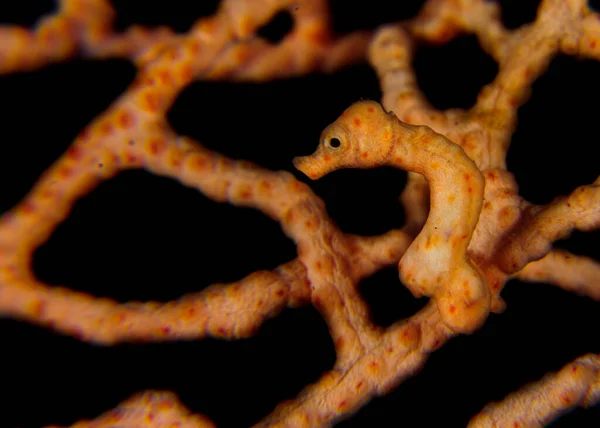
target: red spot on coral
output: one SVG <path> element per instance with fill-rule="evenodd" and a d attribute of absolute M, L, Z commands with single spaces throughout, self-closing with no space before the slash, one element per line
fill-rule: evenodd
<path fill-rule="evenodd" d="M 157 74 L 158 79 L 159 79 L 161 84 L 165 86 L 169 86 L 173 84 L 173 78 L 169 70 L 167 69 L 162 69 L 164 70 L 160 70 Z"/>
<path fill-rule="evenodd" d="M 280 289 L 278 289 L 275 293 L 276 296 L 280 298 L 284 296 L 285 293 L 284 290 Z"/>
<path fill-rule="evenodd" d="M 394 158 L 394 161 L 397 163 L 401 163 L 403 162 L 403 158 L 398 156 Z"/>
<path fill-rule="evenodd" d="M 182 55 L 182 53 L 178 47 L 175 47 L 166 52 L 166 56 L 168 60 L 173 61 L 181 59 Z"/>
<path fill-rule="evenodd" d="M 58 173 L 59 177 L 64 179 L 70 176 L 72 171 L 69 167 L 65 166 L 63 166 L 59 169 Z"/>
<path fill-rule="evenodd" d="M 194 171 L 198 172 L 202 171 L 207 167 L 209 162 L 207 158 L 204 156 L 199 155 L 197 156 L 192 156 L 190 166 Z"/>
<path fill-rule="evenodd" d="M 171 328 L 168 326 L 165 326 L 161 327 L 161 332 L 164 334 L 169 334 L 171 332 Z"/>
<path fill-rule="evenodd" d="M 25 214 L 30 214 L 34 212 L 35 212 L 35 208 L 34 204 L 30 201 L 24 201 L 20 206 L 20 211 Z"/>
<path fill-rule="evenodd" d="M 189 82 L 193 79 L 193 71 L 190 65 L 186 64 L 185 64 L 183 65 L 182 65 L 179 71 L 179 76 L 182 82 L 185 84 Z"/>
<path fill-rule="evenodd" d="M 597 46 L 597 42 L 598 41 L 594 40 L 590 42 L 590 48 L 595 49 Z"/>
<path fill-rule="evenodd" d="M 338 409 L 342 409 L 346 404 L 347 402 L 348 401 L 344 400 L 340 402 L 338 406 Z"/>
<path fill-rule="evenodd" d="M 469 173 L 465 173 L 464 176 L 465 180 L 468 181 L 469 181 L 471 177 Z"/>
<path fill-rule="evenodd" d="M 144 94 L 142 106 L 148 110 L 152 112 L 156 112 L 159 108 L 159 101 L 158 97 L 154 92 L 148 91 Z"/>
<path fill-rule="evenodd" d="M 4 267 L 5 274 L 12 277 L 17 276 L 20 274 L 20 271 L 18 267 L 14 265 L 10 265 Z"/>
<path fill-rule="evenodd" d="M 193 55 L 194 55 L 198 54 L 201 48 L 200 42 L 197 40 L 193 39 L 189 41 L 188 41 L 185 46 L 189 52 Z"/>
<path fill-rule="evenodd" d="M 169 160 L 169 164 L 173 167 L 176 168 L 180 166 L 182 162 L 182 155 L 178 152 L 174 152 Z"/>
<path fill-rule="evenodd" d="M 117 122 L 120 128 L 127 129 L 131 127 L 134 123 L 134 119 L 133 115 L 129 112 L 125 110 L 124 110 L 120 112 L 119 113 L 117 117 Z"/>
<path fill-rule="evenodd" d="M 42 42 L 46 45 L 50 45 L 54 44 L 59 37 L 56 30 L 54 28 L 50 27 L 43 27 L 42 31 L 40 31 L 40 35 Z"/>
<path fill-rule="evenodd" d="M 288 224 L 293 222 L 295 218 L 294 211 L 292 210 L 288 210 L 288 211 L 285 215 L 285 222 L 288 223 Z"/>
<path fill-rule="evenodd" d="M 77 147 L 79 146 L 71 145 L 67 151 L 67 157 L 74 160 L 78 160 L 81 159 L 83 153 L 81 149 L 82 148 Z"/>
<path fill-rule="evenodd" d="M 136 164 L 137 162 L 137 157 L 130 154 L 125 154 L 124 156 L 124 160 L 126 164 Z"/>
<path fill-rule="evenodd" d="M 361 152 L 361 157 L 364 159 L 368 158 L 369 155 L 368 152 L 363 152 L 362 154 Z"/>
<path fill-rule="evenodd" d="M 147 76 L 143 78 L 140 83 L 141 86 L 155 86 L 156 81 L 155 81 L 154 77 L 148 76 Z"/>
<path fill-rule="evenodd" d="M 373 111 L 374 113 L 374 109 L 371 107 L 369 107 L 368 110 L 368 112 L 372 113 Z"/>
<path fill-rule="evenodd" d="M 247 190 L 245 190 L 241 192 L 240 197 L 245 200 L 246 200 L 250 199 L 252 195 L 251 191 Z"/>
<path fill-rule="evenodd" d="M 260 188 L 263 190 L 270 190 L 272 187 L 271 183 L 265 180 L 261 180 L 259 184 Z"/>
<path fill-rule="evenodd" d="M 323 267 L 322 266 L 320 262 L 316 262 L 315 266 L 317 270 L 319 270 Z"/>
<path fill-rule="evenodd" d="M 499 215 L 504 219 L 510 218 L 511 212 L 510 208 L 509 207 L 505 207 L 500 211 Z"/>
<path fill-rule="evenodd" d="M 561 394 L 561 399 L 565 404 L 570 405 L 572 401 L 571 397 L 565 394 L 563 394 L 562 396 Z"/>
<path fill-rule="evenodd" d="M 453 305 L 450 305 L 449 310 L 450 313 L 455 313 L 456 309 L 457 308 Z"/>
<path fill-rule="evenodd" d="M 331 160 L 331 156 L 327 155 L 325 155 L 324 158 L 323 158 L 325 162 L 330 162 Z"/>
<path fill-rule="evenodd" d="M 99 128 L 98 128 L 101 135 L 104 136 L 108 135 L 113 132 L 113 126 L 110 122 L 106 121 L 103 121 L 99 126 Z"/>
<path fill-rule="evenodd" d="M 473 191 L 472 187 L 469 187 L 468 189 L 468 193 L 472 193 Z"/>
<path fill-rule="evenodd" d="M 166 147 L 166 143 L 163 140 L 159 139 L 154 139 L 149 142 L 148 146 L 148 150 L 150 154 L 154 155 L 158 154 L 163 151 Z"/>
<path fill-rule="evenodd" d="M 121 409 L 114 409 L 116 410 L 112 410 L 108 416 L 107 421 L 108 422 L 117 422 L 121 421 L 124 415 L 123 414 L 123 410 Z"/>
<path fill-rule="evenodd" d="M 413 324 L 409 323 L 404 329 L 402 333 L 401 340 L 402 345 L 407 347 L 411 347 L 415 345 L 419 340 L 421 332 L 420 326 Z"/>
<path fill-rule="evenodd" d="M 356 118 L 354 118 L 354 122 L 355 126 L 359 127 L 361 124 L 361 123 L 360 119 Z"/>
<path fill-rule="evenodd" d="M 317 174 L 313 173 L 311 173 L 309 174 L 310 178 L 315 179 L 317 178 Z"/>

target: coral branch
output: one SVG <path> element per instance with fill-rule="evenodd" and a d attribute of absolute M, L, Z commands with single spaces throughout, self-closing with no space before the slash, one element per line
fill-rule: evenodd
<path fill-rule="evenodd" d="M 501 402 L 489 405 L 469 423 L 469 427 L 476 428 L 506 426 L 531 427 L 542 427 L 574 407 L 587 407 L 592 406 L 600 401 L 600 356 L 591 354 L 579 358 L 556 373 L 547 375 L 540 381 L 533 383 L 510 395 Z"/>
<path fill-rule="evenodd" d="M 524 268 L 515 274 L 515 277 L 524 281 L 549 283 L 571 292 L 589 297 L 596 300 L 600 300 L 600 263 L 587 257 L 573 254 L 563 250 L 555 249 L 546 254 L 543 258 L 533 262 L 528 263 Z"/>
<path fill-rule="evenodd" d="M 73 425 L 72 428 L 97 428 L 113 426 L 126 427 L 152 426 L 163 427 L 171 426 L 185 428 L 212 428 L 217 427 L 206 416 L 193 414 L 180 403 L 172 393 L 160 391 L 147 391 L 136 395 L 121 403 L 114 409 L 104 414 L 92 421 L 80 421 Z M 46 428 L 59 428 L 56 426 L 50 426 Z"/>
<path fill-rule="evenodd" d="M 349 366 L 328 372 L 316 383 L 307 387 L 295 400 L 280 404 L 270 416 L 257 425 L 271 427 L 292 425 L 299 426 L 324 426 L 334 421 L 341 414 L 354 412 L 374 396 L 385 394 L 405 379 L 419 371 L 427 359 L 430 353 L 455 335 L 441 320 L 436 306 L 431 304 L 408 320 L 391 326 L 376 346 L 367 350 Z"/>
<path fill-rule="evenodd" d="M 600 225 L 600 178 L 593 185 L 577 187 L 568 197 L 558 198 L 548 205 L 543 207 L 534 207 L 526 214 L 527 218 L 511 236 L 499 256 L 499 264 L 506 272 L 515 272 L 524 266 L 530 261 L 538 259 L 550 250 L 552 242 L 568 236 L 573 229 L 585 231 L 596 230 Z"/>

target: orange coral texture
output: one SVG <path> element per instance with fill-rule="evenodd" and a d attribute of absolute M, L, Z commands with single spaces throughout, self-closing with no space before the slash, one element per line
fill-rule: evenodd
<path fill-rule="evenodd" d="M 600 16 L 590 11 L 583 0 L 542 0 L 535 22 L 510 32 L 502 26 L 498 4 L 481 0 L 428 0 L 413 20 L 380 28 L 376 33 L 354 33 L 337 39 L 330 33 L 327 3 L 321 0 L 223 0 L 215 16 L 198 20 L 186 35 L 134 27 L 119 35 L 112 30 L 114 11 L 106 0 L 61 0 L 57 13 L 44 19 L 32 31 L 12 26 L 0 28 L 0 72 L 29 71 L 83 52 L 86 57 L 126 57 L 135 62 L 139 71 L 135 82 L 113 105 L 79 134 L 66 153 L 47 170 L 24 200 L 0 218 L 0 312 L 99 344 L 109 345 L 133 339 L 200 338 L 208 336 L 231 339 L 251 336 L 265 320 L 286 308 L 312 303 L 327 323 L 338 355 L 335 366 L 293 400 L 280 405 L 256 426 L 327 426 L 353 412 L 375 395 L 384 394 L 422 367 L 429 354 L 457 334 L 474 332 L 492 311 L 501 312 L 505 306 L 499 294 L 508 279 L 543 280 L 600 300 L 600 265 L 587 258 L 552 249 L 552 243 L 575 229 L 589 231 L 600 226 L 600 178 L 545 206 L 535 206 L 520 198 L 516 182 L 504 163 L 518 108 L 525 100 L 531 85 L 557 53 L 600 59 Z M 257 208 L 277 221 L 298 246 L 298 258 L 270 272 L 257 272 L 233 284 L 213 286 L 170 303 L 119 303 L 39 283 L 29 269 L 31 255 L 66 217 L 75 200 L 121 170 L 140 167 L 195 188 L 216 201 Z M 343 167 L 366 168 L 388 165 L 411 171 L 401 199 L 407 214 L 406 227 L 372 238 L 344 235 L 328 217 L 323 202 L 305 185 L 284 172 L 273 172 L 242 161 L 231 160 L 171 131 L 164 116 L 180 91 L 194 79 L 265 80 L 322 71 L 332 71 L 367 58 L 378 74 L 383 94 L 382 105 L 368 100 L 352 105 L 324 130 L 315 155 L 296 158 L 294 165 L 313 179 Z M 417 87 L 411 64 L 415 42 L 446 42 L 459 33 L 475 33 L 483 49 L 497 61 L 500 70 L 493 82 L 483 88 L 471 110 L 438 111 L 429 106 Z M 541 426 L 572 407 L 592 405 L 600 401 L 600 355 L 589 354 L 482 411 L 469 426 Z M 131 426 L 190 427 L 214 426 L 205 416 L 193 415 L 170 393 L 147 390 L 94 420 L 75 423 L 75 427 Z M 416 296 L 431 296 L 429 304 L 414 316 L 383 329 L 372 324 L 356 286 L 360 279 L 397 262 L 401 281 Z M 293 30 L 276 46 L 253 35 L 280 10 L 287 10 L 294 18 Z"/>

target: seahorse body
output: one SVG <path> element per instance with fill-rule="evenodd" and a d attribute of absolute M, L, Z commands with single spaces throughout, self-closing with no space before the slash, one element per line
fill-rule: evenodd
<path fill-rule="evenodd" d="M 490 294 L 487 284 L 467 256 L 466 251 L 479 217 L 483 201 L 484 179 L 474 162 L 467 156 L 462 148 L 426 126 L 418 126 L 402 123 L 392 112 L 386 113 L 380 104 L 372 101 L 360 101 L 347 108 L 336 121 L 331 124 L 322 132 L 319 147 L 313 155 L 294 159 L 294 166 L 314 180 L 332 171 L 343 168 L 372 168 L 385 165 L 397 167 L 424 175 L 429 182 L 431 195 L 429 216 L 423 228 L 401 259 L 398 265 L 400 279 L 416 297 L 424 295 L 434 298 L 444 323 L 457 332 L 472 332 L 486 320 L 490 307 Z"/>

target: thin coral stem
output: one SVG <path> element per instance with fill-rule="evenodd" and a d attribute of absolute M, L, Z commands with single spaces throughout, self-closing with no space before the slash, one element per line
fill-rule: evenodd
<path fill-rule="evenodd" d="M 567 291 L 592 298 L 600 301 L 600 263 L 588 257 L 573 254 L 567 251 L 558 249 L 554 249 L 547 254 L 542 258 L 536 261 L 528 263 L 524 268 L 515 274 L 515 277 L 523 281 L 534 282 L 542 282 L 555 285 Z"/>

